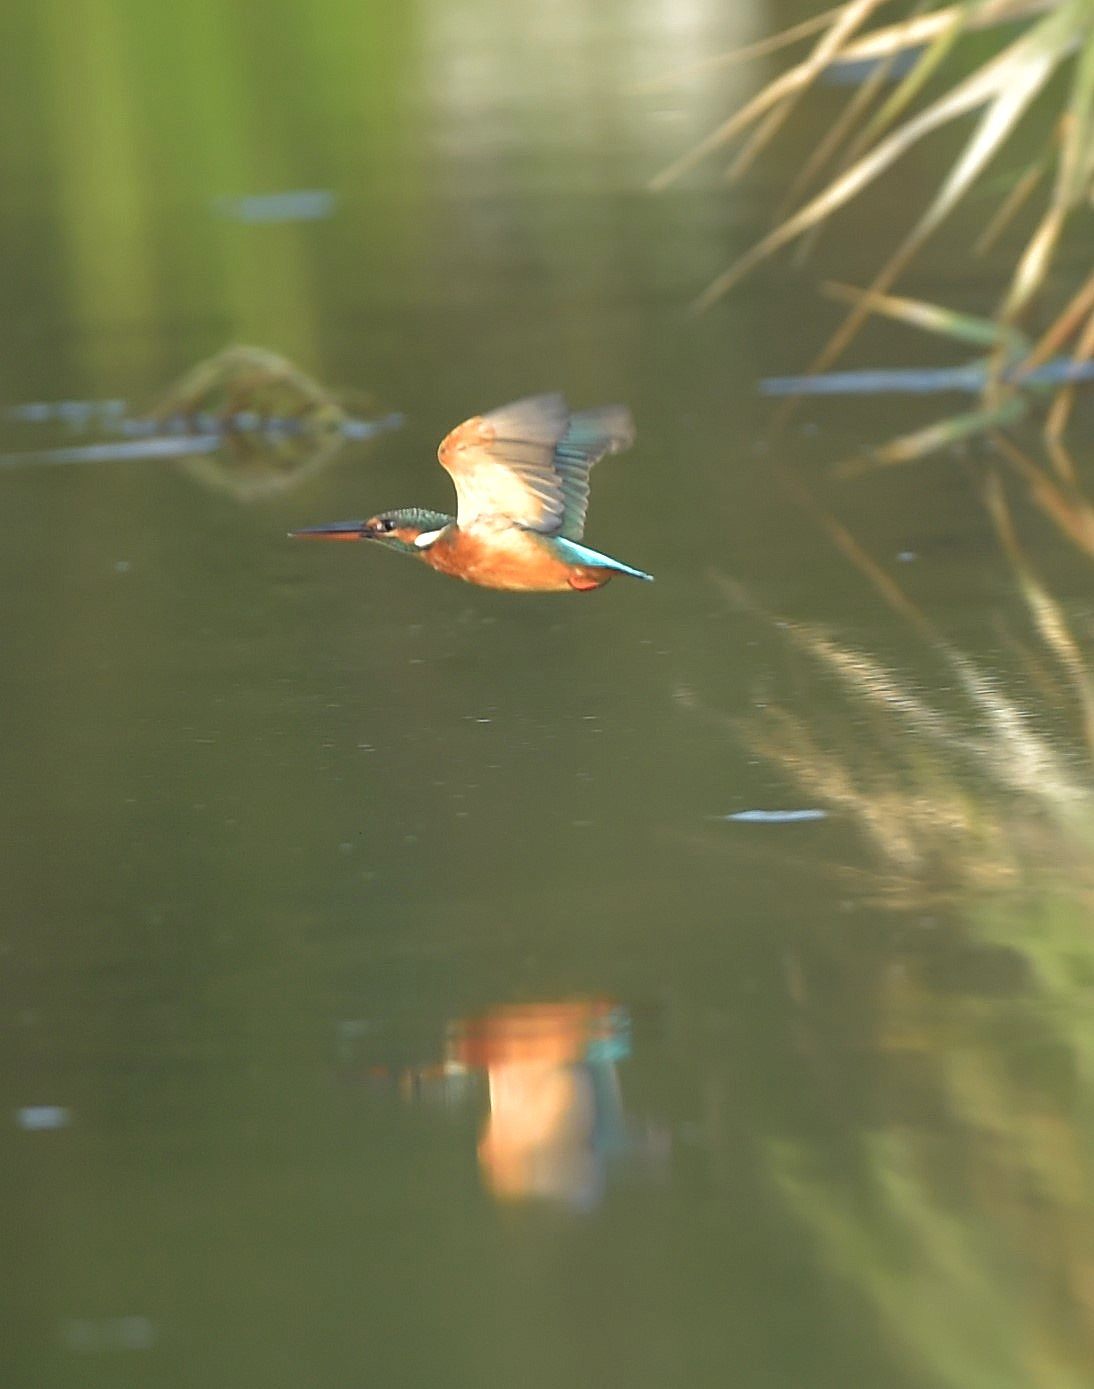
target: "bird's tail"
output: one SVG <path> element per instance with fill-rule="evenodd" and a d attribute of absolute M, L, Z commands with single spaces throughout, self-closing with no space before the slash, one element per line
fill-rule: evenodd
<path fill-rule="evenodd" d="M 560 548 L 569 562 L 596 568 L 604 568 L 642 580 L 653 582 L 652 574 L 639 570 L 567 538 L 554 537 L 554 544 Z"/>

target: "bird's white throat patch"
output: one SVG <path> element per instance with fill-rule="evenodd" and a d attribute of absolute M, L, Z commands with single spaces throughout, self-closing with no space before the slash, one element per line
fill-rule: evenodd
<path fill-rule="evenodd" d="M 416 537 L 413 543 L 418 548 L 427 548 L 435 542 L 442 533 L 443 528 L 434 530 L 423 532 Z"/>

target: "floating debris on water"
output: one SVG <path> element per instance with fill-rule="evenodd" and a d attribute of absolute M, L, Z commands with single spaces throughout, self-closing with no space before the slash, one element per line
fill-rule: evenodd
<path fill-rule="evenodd" d="M 900 394 L 935 394 L 948 392 L 980 394 L 992 379 L 988 364 L 975 363 L 951 368 L 854 370 L 806 376 L 771 377 L 762 379 L 759 386 L 761 394 L 772 397 L 793 396 Z M 1032 370 L 1013 368 L 1000 373 L 999 378 L 1003 383 L 1036 388 L 1094 381 L 1094 362 L 1059 358 Z"/>
<path fill-rule="evenodd" d="M 264 349 L 235 345 L 202 362 L 181 376 L 148 412 L 131 412 L 126 400 L 34 402 L 7 408 L 3 417 L 21 425 L 62 425 L 65 430 L 111 436 L 92 443 L 0 453 L 0 467 L 178 459 L 195 479 L 246 502 L 281 491 L 323 468 L 348 440 L 362 442 L 402 427 L 404 415 L 394 412 L 368 419 L 349 414 L 335 395 L 283 357 Z"/>
<path fill-rule="evenodd" d="M 0 455 L 0 467 L 14 467 L 30 465 L 65 465 L 124 461 L 137 459 L 180 458 L 203 452 L 212 452 L 220 448 L 223 441 L 222 436 L 218 434 L 167 438 L 151 438 L 132 441 L 113 441 L 96 444 L 43 450 L 28 450 Z"/>
<path fill-rule="evenodd" d="M 828 819 L 828 812 L 818 808 L 804 808 L 800 809 L 776 810 L 752 809 L 732 813 L 717 818 L 732 822 L 769 824 L 802 822 Z"/>
<path fill-rule="evenodd" d="M 330 189 L 301 189 L 268 194 L 217 198 L 212 205 L 215 212 L 227 219 L 249 224 L 270 224 L 328 219 L 336 211 L 338 203 L 336 195 Z"/>
<path fill-rule="evenodd" d="M 137 1314 L 103 1318 L 67 1318 L 60 1323 L 59 1330 L 62 1342 L 71 1350 L 83 1353 L 99 1353 L 120 1350 L 140 1351 L 152 1348 L 157 1340 L 156 1325 L 148 1318 Z"/>
<path fill-rule="evenodd" d="M 14 422 L 37 424 L 55 422 L 64 423 L 75 429 L 86 429 L 98 424 L 104 427 L 114 427 L 128 411 L 128 402 L 122 399 L 107 399 L 103 400 L 76 400 L 29 402 L 9 407 L 4 412 L 4 417 Z"/>
<path fill-rule="evenodd" d="M 35 1105 L 18 1108 L 15 1112 L 15 1120 L 18 1127 L 28 1131 L 43 1131 L 60 1129 L 68 1126 L 72 1118 L 71 1110 L 62 1106 L 48 1105 Z"/>
<path fill-rule="evenodd" d="M 822 70 L 819 80 L 825 85 L 840 87 L 850 87 L 861 86 L 876 76 L 887 82 L 894 82 L 906 76 L 916 65 L 924 50 L 917 46 L 880 58 L 851 59 L 832 63 Z"/>

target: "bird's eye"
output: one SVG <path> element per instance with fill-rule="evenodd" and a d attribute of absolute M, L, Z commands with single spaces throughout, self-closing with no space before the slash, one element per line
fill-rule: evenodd
<path fill-rule="evenodd" d="M 383 532 L 389 532 L 395 529 L 395 522 L 391 518 L 379 517 L 373 524 L 373 529 Z"/>

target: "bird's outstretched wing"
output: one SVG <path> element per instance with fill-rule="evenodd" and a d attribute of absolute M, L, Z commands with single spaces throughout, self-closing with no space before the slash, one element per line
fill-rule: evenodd
<path fill-rule="evenodd" d="M 464 422 L 445 437 L 438 451 L 439 460 L 454 478 L 458 500 L 458 525 L 466 526 L 479 517 L 501 516 L 530 529 L 580 540 L 583 531 L 588 499 L 590 467 L 607 453 L 625 450 L 633 441 L 635 428 L 628 408 L 615 404 L 572 414 L 563 396 L 557 393 L 525 398 Z"/>

